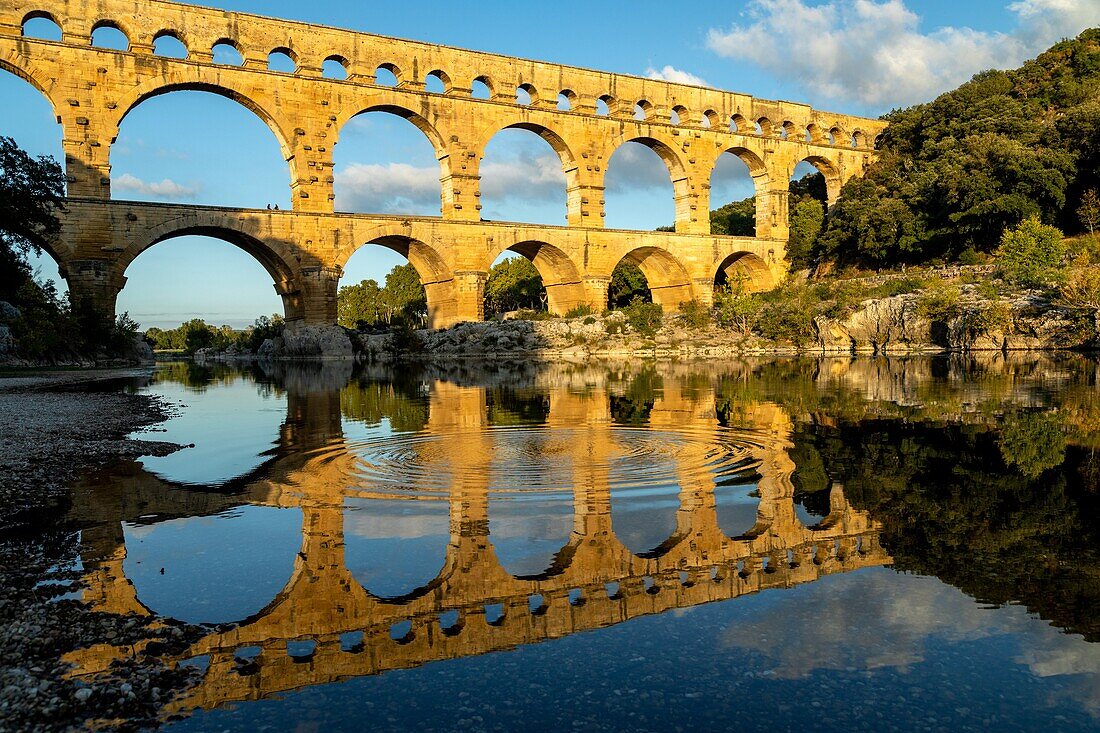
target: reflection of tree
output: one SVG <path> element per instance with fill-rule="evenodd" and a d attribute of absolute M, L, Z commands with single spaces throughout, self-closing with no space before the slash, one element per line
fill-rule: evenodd
<path fill-rule="evenodd" d="M 1055 413 L 1022 413 L 1007 418 L 1002 429 L 1000 444 L 1001 454 L 1006 464 L 1016 466 L 1025 476 L 1036 478 L 1046 471 L 1063 463 L 1066 449 L 1066 439 L 1061 417 Z"/>
<path fill-rule="evenodd" d="M 428 422 L 428 401 L 419 394 L 416 383 L 409 384 L 396 382 L 385 383 L 362 380 L 349 383 L 341 392 L 340 398 L 342 415 L 347 419 L 377 426 L 384 417 L 388 419 L 393 430 L 400 432 L 414 432 L 422 430 Z"/>
<path fill-rule="evenodd" d="M 487 399 L 488 424 L 501 426 L 531 424 L 545 424 L 550 414 L 550 404 L 548 392 L 525 389 L 519 390 L 506 387 L 488 391 Z"/>
<path fill-rule="evenodd" d="M 613 394 L 610 399 L 610 413 L 613 421 L 621 424 L 636 425 L 648 423 L 658 392 L 663 388 L 663 380 L 652 365 L 647 365 L 630 377 L 626 387 L 622 394 Z"/>
<path fill-rule="evenodd" d="M 1071 447 L 1063 464 L 1047 468 L 1040 481 L 1005 463 L 996 431 L 989 428 L 926 422 L 917 424 L 896 420 L 863 420 L 801 434 L 800 440 L 812 440 L 831 479 L 844 483 L 846 495 L 856 508 L 867 510 L 884 526 L 882 541 L 899 569 L 932 575 L 987 603 L 1021 602 L 1064 628 L 1084 634 L 1089 640 L 1100 640 L 1100 621 L 1093 612 L 1100 600 L 1100 535 L 1091 519 L 1098 508 L 1096 477 L 1087 451 Z M 1043 440 L 1048 440 L 1050 426 L 1039 428 Z M 1038 452 L 1046 460 L 1051 454 L 1045 449 Z"/>

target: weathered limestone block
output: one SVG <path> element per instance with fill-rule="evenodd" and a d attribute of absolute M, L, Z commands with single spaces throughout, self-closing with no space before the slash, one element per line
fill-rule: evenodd
<path fill-rule="evenodd" d="M 354 359 L 354 351 L 352 343 L 345 329 L 339 326 L 291 322 L 287 324 L 282 337 L 283 345 L 281 357 L 288 358 Z"/>

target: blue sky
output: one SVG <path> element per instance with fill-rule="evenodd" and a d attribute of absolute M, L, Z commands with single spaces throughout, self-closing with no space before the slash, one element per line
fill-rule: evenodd
<path fill-rule="evenodd" d="M 347 0 L 302 5 L 282 0 L 223 2 L 218 7 L 612 71 L 698 82 L 764 97 L 805 101 L 821 108 L 873 115 L 933 97 L 986 68 L 1015 66 L 1059 39 L 1100 23 L 1100 0 L 830 0 L 738 0 L 679 12 L 664 2 L 604 3 L 560 0 L 550 12 L 545 5 L 488 0 L 475 6 L 422 0 L 414 12 L 404 3 L 363 4 Z M 144 102 L 126 119 L 112 154 L 113 193 L 116 198 L 241 206 L 289 205 L 289 174 L 272 135 L 258 119 L 237 104 L 212 95 L 188 92 L 168 95 Z M 119 305 L 146 326 L 170 326 L 193 316 L 240 327 L 261 314 L 282 310 L 266 272 L 246 254 L 220 241 L 189 237 L 161 243 L 131 264 Z M 335 147 L 338 209 L 355 211 L 438 215 L 438 167 L 427 140 L 408 123 L 380 112 L 353 119 Z M 549 145 L 529 132 L 507 130 L 491 142 L 482 167 L 484 216 L 491 219 L 565 224 L 564 180 Z M 607 225 L 648 230 L 672 222 L 672 193 L 667 171 L 652 152 L 631 144 L 616 154 L 608 170 Z M 60 156 L 60 131 L 44 98 L 19 79 L 0 71 L 0 99 L 5 101 L 0 130 L 34 153 Z M 752 194 L 744 165 L 732 157 L 715 171 L 713 205 Z M 349 264 L 345 282 L 382 277 L 401 258 L 378 247 L 364 247 Z M 42 276 L 56 278 L 56 268 L 48 259 L 40 262 Z M 216 139 L 201 131 L 217 127 Z"/>

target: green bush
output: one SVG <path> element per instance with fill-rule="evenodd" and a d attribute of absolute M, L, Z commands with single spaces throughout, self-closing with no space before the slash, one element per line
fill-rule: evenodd
<path fill-rule="evenodd" d="M 710 324 L 711 320 L 711 310 L 698 301 L 694 300 L 680 304 L 679 309 L 683 321 L 689 328 L 698 329 L 704 328 Z"/>
<path fill-rule="evenodd" d="M 622 311 L 626 317 L 628 324 L 639 334 L 646 337 L 653 337 L 662 324 L 663 318 L 663 308 L 658 304 L 645 301 L 639 297 L 635 297 Z"/>
<path fill-rule="evenodd" d="M 742 289 L 727 286 L 715 293 L 715 317 L 720 326 L 734 330 L 744 336 L 749 336 L 756 327 L 759 316 L 764 304 L 760 295 L 744 293 Z"/>
<path fill-rule="evenodd" d="M 934 321 L 945 321 L 958 315 L 961 293 L 958 286 L 938 280 L 930 283 L 921 293 L 917 304 L 918 314 Z"/>
<path fill-rule="evenodd" d="M 813 321 L 816 313 L 818 302 L 809 288 L 798 284 L 788 284 L 763 296 L 764 304 L 757 319 L 757 328 L 764 337 L 770 340 L 788 342 L 799 347 L 814 336 Z"/>
<path fill-rule="evenodd" d="M 1038 217 L 1033 216 L 1024 220 L 1017 228 L 1004 231 L 997 254 L 998 267 L 1004 279 L 1011 283 L 1029 287 L 1045 287 L 1062 281 L 1067 250 L 1061 231 L 1054 227 L 1042 224 Z"/>
<path fill-rule="evenodd" d="M 570 319 L 594 315 L 595 311 L 589 304 L 582 304 L 573 308 L 566 312 L 565 318 Z"/>
<path fill-rule="evenodd" d="M 582 320 L 583 325 L 590 325 L 594 324 L 598 321 L 595 316 L 590 315 L 586 317 Z"/>

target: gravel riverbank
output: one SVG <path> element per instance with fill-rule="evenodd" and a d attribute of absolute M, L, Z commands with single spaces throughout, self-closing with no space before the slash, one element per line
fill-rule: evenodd
<path fill-rule="evenodd" d="M 136 729 L 154 724 L 172 691 L 187 686 L 191 672 L 166 668 L 146 651 L 124 656 L 92 680 L 73 679 L 66 655 L 81 649 L 115 647 L 155 636 L 162 650 L 185 647 L 194 630 L 179 625 L 169 626 L 152 619 L 90 611 L 81 601 L 80 528 L 66 524 L 67 487 L 80 473 L 118 458 L 173 452 L 179 445 L 127 438 L 133 431 L 154 426 L 168 417 L 174 408 L 150 396 L 125 393 L 124 386 L 141 384 L 152 371 L 125 369 L 0 375 L 0 650 L 0 731 L 51 731 L 95 728 Z"/>

